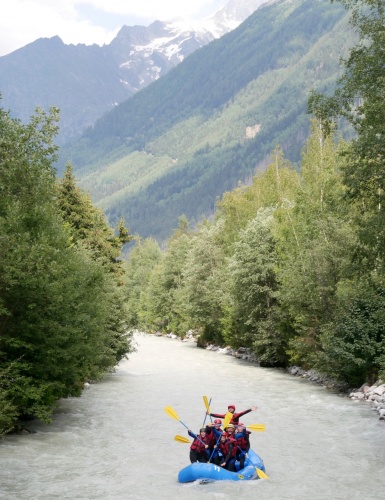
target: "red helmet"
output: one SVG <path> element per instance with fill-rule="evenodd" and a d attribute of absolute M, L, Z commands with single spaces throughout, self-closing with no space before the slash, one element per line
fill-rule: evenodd
<path fill-rule="evenodd" d="M 239 423 L 235 425 L 238 427 L 242 427 L 245 425 L 242 423 L 238 422 Z"/>
<path fill-rule="evenodd" d="M 215 419 L 214 422 L 214 424 L 218 424 L 221 425 L 222 423 L 223 422 L 219 419 Z"/>
<path fill-rule="evenodd" d="M 228 434 L 225 432 L 224 431 L 221 435 L 221 437 L 228 437 Z"/>
<path fill-rule="evenodd" d="M 233 408 L 235 412 L 236 407 L 234 406 L 236 405 L 231 404 L 229 406 L 228 404 L 228 409 Z"/>

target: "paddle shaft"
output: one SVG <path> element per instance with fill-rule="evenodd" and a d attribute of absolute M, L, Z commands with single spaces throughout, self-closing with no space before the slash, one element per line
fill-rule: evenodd
<path fill-rule="evenodd" d="M 219 442 L 223 433 L 223 431 L 219 436 L 216 442 L 216 444 L 209 458 L 208 463 L 210 463 L 215 450 L 218 445 Z"/>

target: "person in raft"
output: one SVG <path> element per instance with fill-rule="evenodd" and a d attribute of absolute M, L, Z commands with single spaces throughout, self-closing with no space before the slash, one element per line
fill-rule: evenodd
<path fill-rule="evenodd" d="M 244 468 L 245 459 L 248 455 L 248 452 L 250 448 L 250 442 L 249 437 L 251 433 L 250 431 L 247 431 L 243 423 L 238 423 L 234 436 L 236 440 L 236 448 L 237 446 L 236 458 L 240 464 L 240 469 Z"/>
<path fill-rule="evenodd" d="M 235 471 L 235 460 L 237 449 L 235 443 L 236 443 L 235 439 L 234 439 L 225 432 L 223 432 L 220 438 L 220 441 L 218 446 L 219 450 L 220 461 L 219 465 L 224 468 L 230 471 Z"/>
<path fill-rule="evenodd" d="M 211 462 L 221 466 L 231 471 L 235 471 L 235 459 L 237 451 L 236 440 L 234 436 L 235 432 L 235 428 L 233 424 L 229 424 L 224 431 L 216 427 L 212 427 L 213 432 L 217 439 L 217 442 L 214 446 L 212 455 Z M 222 439 L 225 437 L 227 439 Z"/>
<path fill-rule="evenodd" d="M 190 447 L 190 459 L 191 463 L 200 462 L 204 462 L 204 463 L 208 461 L 208 455 L 207 450 L 209 449 L 210 441 L 210 437 L 211 436 L 207 435 L 206 428 L 201 428 L 198 436 L 188 429 L 188 433 L 194 440 Z"/>
<path fill-rule="evenodd" d="M 235 409 L 236 409 L 235 405 L 231 404 L 228 407 L 228 411 L 233 414 L 232 418 L 230 422 L 231 424 L 236 425 L 239 423 L 239 418 L 244 415 L 252 411 L 255 411 L 258 407 L 254 406 L 249 409 L 245 410 L 241 412 L 235 413 Z M 225 414 L 209 413 L 208 415 L 212 417 L 221 418 L 225 418 Z"/>
<path fill-rule="evenodd" d="M 223 432 L 221 428 L 222 422 L 220 419 L 216 419 L 209 425 L 212 431 L 210 437 L 211 435 L 210 448 L 210 462 L 216 465 L 220 465 L 223 456 L 219 449 L 219 444 L 220 438 Z"/>
<path fill-rule="evenodd" d="M 229 438 L 236 439 L 234 435 L 235 435 L 235 427 L 232 423 L 228 424 L 225 430 L 228 435 Z"/>
<path fill-rule="evenodd" d="M 209 448 L 209 456 L 211 457 L 211 461 L 214 463 L 216 462 L 213 459 L 217 458 L 217 449 L 215 449 L 215 446 L 219 440 L 219 437 L 222 432 L 221 428 L 222 422 L 220 419 L 215 419 L 214 421 L 206 426 L 206 432 L 209 438 L 208 440 Z"/>

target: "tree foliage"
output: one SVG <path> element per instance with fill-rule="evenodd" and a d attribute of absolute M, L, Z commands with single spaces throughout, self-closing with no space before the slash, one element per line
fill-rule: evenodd
<path fill-rule="evenodd" d="M 222 243 L 223 228 L 221 222 L 212 224 L 205 220 L 199 232 L 193 237 L 182 274 L 182 288 L 183 306 L 185 313 L 189 319 L 191 327 L 202 331 L 202 338 L 205 341 L 223 343 L 222 326 L 222 321 L 226 296 L 226 281 L 225 256 Z"/>
<path fill-rule="evenodd" d="M 72 239 L 75 244 L 79 243 L 91 252 L 93 259 L 97 260 L 118 278 L 122 276 L 124 270 L 120 259 L 122 246 L 131 241 L 133 237 L 125 226 L 123 218 L 120 219 L 117 225 L 117 236 L 107 223 L 104 213 L 93 205 L 89 194 L 83 191 L 76 185 L 76 181 L 74 176 L 72 166 L 68 164 L 62 179 L 58 183 L 57 194 L 58 192 L 58 203 L 60 212 L 64 221 L 68 226 L 71 233 Z"/>
<path fill-rule="evenodd" d="M 125 292 L 129 317 L 128 321 L 131 328 L 149 327 L 143 324 L 142 320 L 145 316 L 145 311 L 141 308 L 145 306 L 142 295 L 146 292 L 143 291 L 150 285 L 150 281 L 154 267 L 158 264 L 161 259 L 161 251 L 157 242 L 151 238 L 143 240 L 140 239 L 136 241 L 136 246 L 131 250 L 129 259 L 126 264 Z"/>
<path fill-rule="evenodd" d="M 286 358 L 285 347 L 285 339 L 279 327 L 277 300 L 278 283 L 276 274 L 277 258 L 276 242 L 273 233 L 272 228 L 274 221 L 274 208 L 260 208 L 255 218 L 251 220 L 241 234 L 235 246 L 234 253 L 229 265 L 231 278 L 231 295 L 233 303 L 233 324 L 237 326 L 232 336 L 232 343 L 239 346 L 251 347 L 257 355 L 261 362 L 272 365 L 279 364 L 285 364 Z"/>
<path fill-rule="evenodd" d="M 189 328 L 199 329 L 202 342 L 216 342 L 234 347 L 250 347 L 263 364 L 298 364 L 305 368 L 315 368 L 352 385 L 385 377 L 384 284 L 384 146 L 385 101 L 383 84 L 385 7 L 381 0 L 340 0 L 352 12 L 351 25 L 357 30 L 359 41 L 343 62 L 344 69 L 337 88 L 331 98 L 313 92 L 308 107 L 316 114 L 311 123 L 311 135 L 303 146 L 300 168 L 298 173 L 284 157 L 279 147 L 274 150 L 266 170 L 255 175 L 250 186 L 241 185 L 224 195 L 216 206 L 215 216 L 195 229 L 184 254 L 174 269 L 179 279 L 171 294 L 157 294 L 159 310 L 170 311 L 177 308 L 184 322 L 179 322 L 178 333 L 182 335 Z M 336 132 L 340 117 L 349 122 L 355 134 L 349 142 L 342 140 Z M 156 290 L 165 292 L 165 267 L 155 270 L 153 283 L 162 285 Z M 173 261 L 169 260 L 168 274 L 172 275 Z"/>
<path fill-rule="evenodd" d="M 374 304 L 370 314 L 373 324 L 366 333 L 365 319 L 359 316 L 365 309 L 359 287 L 354 285 L 357 272 L 354 257 L 358 244 L 356 208 L 346 196 L 343 174 L 347 159 L 340 151 L 346 151 L 346 144 L 333 133 L 326 136 L 320 120 L 312 120 L 311 136 L 304 146 L 300 172 L 296 172 L 278 148 L 272 153 L 272 160 L 265 172 L 256 174 L 250 186 L 240 186 L 228 193 L 218 202 L 215 217 L 212 221 L 205 221 L 186 237 L 182 232 L 170 240 L 159 264 L 152 269 L 148 284 L 141 292 L 142 308 L 158 329 L 184 335 L 189 328 L 200 333 L 200 345 L 211 343 L 250 348 L 263 365 L 283 366 L 294 363 L 307 368 L 315 368 L 353 384 L 360 377 L 369 379 L 382 370 L 382 332 L 375 318 L 379 314 L 381 299 L 379 284 L 371 287 Z M 356 332 L 356 344 L 351 336 L 359 322 L 363 327 Z"/>
<path fill-rule="evenodd" d="M 351 12 L 351 24 L 358 34 L 359 43 L 350 50 L 349 57 L 343 61 L 344 72 L 339 80 L 337 89 L 331 97 L 314 94 L 309 101 L 310 108 L 327 125 L 341 117 L 345 118 L 353 127 L 356 134 L 346 151 L 347 164 L 344 173 L 344 182 L 347 188 L 347 195 L 357 208 L 357 219 L 361 224 L 360 234 L 361 242 L 360 252 L 363 263 L 371 268 L 377 267 L 384 260 L 385 236 L 384 228 L 385 192 L 385 148 L 384 144 L 385 130 L 385 112 L 384 75 L 385 55 L 383 49 L 385 45 L 385 6 L 381 0 L 340 0 Z"/>
<path fill-rule="evenodd" d="M 58 111 L 53 108 L 49 114 L 38 110 L 26 126 L 11 118 L 9 112 L 0 109 L 0 367 L 0 433 L 13 429 L 18 419 L 37 417 L 48 422 L 58 398 L 80 395 L 85 380 L 98 378 L 115 366 L 117 362 L 131 350 L 130 336 L 126 335 L 126 315 L 124 298 L 114 276 L 86 246 L 76 244 L 72 227 L 64 222 L 58 204 L 55 172 L 52 166 L 57 151 L 53 141 L 57 129 Z M 77 221 L 81 226 L 81 212 Z"/>

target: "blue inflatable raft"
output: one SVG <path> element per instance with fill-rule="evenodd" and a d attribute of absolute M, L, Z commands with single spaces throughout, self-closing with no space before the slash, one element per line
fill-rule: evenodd
<path fill-rule="evenodd" d="M 248 458 L 245 459 L 245 466 L 243 469 L 233 472 L 216 465 L 209 463 L 201 463 L 199 462 L 193 463 L 181 470 L 178 475 L 178 482 L 185 483 L 199 480 L 205 482 L 223 480 L 229 480 L 234 481 L 258 479 L 257 468 L 265 473 L 265 467 L 263 461 L 251 448 L 248 453 Z M 236 462 L 236 468 L 239 467 L 239 462 Z"/>

